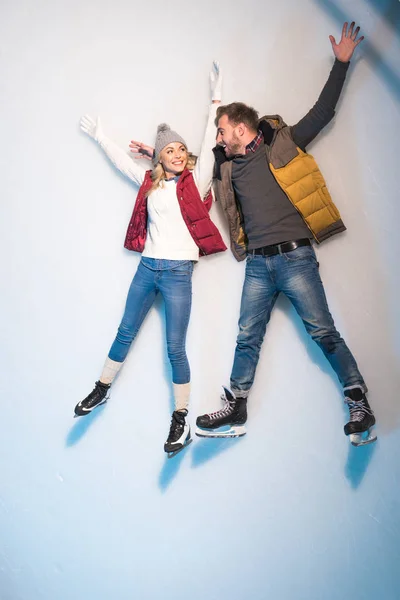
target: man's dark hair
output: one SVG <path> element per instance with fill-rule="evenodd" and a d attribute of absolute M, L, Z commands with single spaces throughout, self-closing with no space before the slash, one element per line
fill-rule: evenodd
<path fill-rule="evenodd" d="M 215 123 L 218 128 L 218 121 L 222 116 L 227 115 L 229 121 L 236 126 L 240 123 L 244 123 L 248 128 L 256 132 L 258 129 L 259 118 L 258 113 L 254 108 L 250 107 L 243 103 L 239 102 L 234 102 L 230 104 L 219 106 L 217 110 Z"/>

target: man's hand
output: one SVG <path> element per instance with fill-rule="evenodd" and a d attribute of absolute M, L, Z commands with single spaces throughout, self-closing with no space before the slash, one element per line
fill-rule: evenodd
<path fill-rule="evenodd" d="M 364 38 L 364 35 L 357 39 L 360 29 L 358 25 L 354 31 L 355 22 L 351 23 L 349 28 L 347 32 L 348 23 L 346 21 L 343 26 L 341 40 L 337 45 L 335 39 L 332 35 L 329 36 L 334 54 L 337 59 L 342 62 L 348 62 L 351 58 L 356 47 Z"/>
<path fill-rule="evenodd" d="M 153 159 L 154 152 L 154 148 L 150 146 L 146 145 L 141 142 L 132 140 L 129 146 L 131 150 L 130 151 L 135 154 L 135 158 L 140 159 L 145 158 L 149 160 Z"/>
<path fill-rule="evenodd" d="M 100 142 L 104 135 L 101 125 L 100 119 L 98 116 L 95 122 L 89 115 L 84 115 L 80 121 L 80 126 L 81 130 L 91 137 L 97 142 Z"/>

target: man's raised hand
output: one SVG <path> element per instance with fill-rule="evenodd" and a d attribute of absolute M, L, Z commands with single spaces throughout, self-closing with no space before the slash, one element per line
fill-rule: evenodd
<path fill-rule="evenodd" d="M 154 152 L 154 148 L 143 143 L 138 141 L 132 140 L 130 144 L 129 143 L 130 151 L 135 154 L 134 158 L 139 159 L 145 158 L 149 160 L 153 159 Z"/>
<path fill-rule="evenodd" d="M 337 59 L 342 62 L 346 62 L 350 61 L 355 49 L 360 42 L 365 38 L 362 36 L 357 39 L 360 29 L 359 25 L 354 29 L 355 25 L 355 21 L 351 23 L 348 30 L 348 24 L 346 21 L 343 26 L 341 39 L 338 45 L 335 39 L 332 35 L 329 36 L 334 54 Z"/>

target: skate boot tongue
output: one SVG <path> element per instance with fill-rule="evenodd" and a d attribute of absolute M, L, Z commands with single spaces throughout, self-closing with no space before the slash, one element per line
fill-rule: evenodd
<path fill-rule="evenodd" d="M 182 409 L 184 410 L 174 411 L 172 417 L 179 423 L 183 425 L 184 423 L 185 425 L 185 417 L 187 416 L 188 412 L 186 409 Z"/>
<path fill-rule="evenodd" d="M 346 399 L 354 402 L 359 402 L 364 399 L 365 399 L 365 396 L 361 387 L 357 387 L 353 388 L 344 390 L 344 394 Z"/>
<path fill-rule="evenodd" d="M 186 420 L 185 419 L 188 413 L 186 409 L 179 411 L 174 411 L 172 415 L 171 421 L 171 425 L 170 434 L 168 439 L 172 439 L 178 432 L 183 430 L 186 424 Z"/>
<path fill-rule="evenodd" d="M 236 398 L 235 397 L 233 393 L 227 388 L 223 386 L 224 394 L 225 395 L 220 398 L 224 399 L 229 402 L 235 401 Z"/>

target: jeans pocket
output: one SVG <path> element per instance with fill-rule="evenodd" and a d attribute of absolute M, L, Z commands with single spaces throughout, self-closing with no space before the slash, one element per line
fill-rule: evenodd
<path fill-rule="evenodd" d="M 189 275 L 190 276 L 192 274 L 194 266 L 194 261 L 189 260 L 180 263 L 175 266 L 173 266 L 170 270 L 172 273 Z"/>
<path fill-rule="evenodd" d="M 310 261 L 314 261 L 318 265 L 316 257 L 315 252 L 312 246 L 302 246 L 296 249 L 289 252 L 282 254 L 287 262 Z"/>

